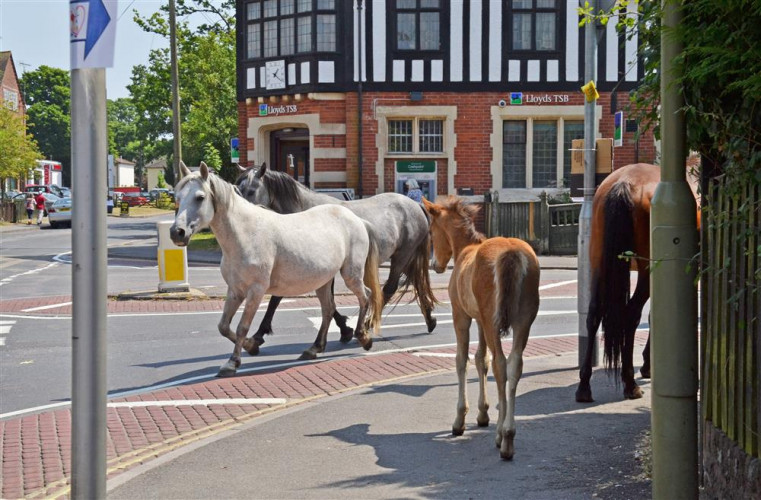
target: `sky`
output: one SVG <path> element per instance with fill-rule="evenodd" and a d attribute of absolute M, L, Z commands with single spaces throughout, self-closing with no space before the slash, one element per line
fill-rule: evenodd
<path fill-rule="evenodd" d="M 69 0 L 0 0 L 0 51 L 11 51 L 19 78 L 24 72 L 34 70 L 43 65 L 70 71 L 69 48 Z M 107 99 L 114 99 L 130 96 L 126 86 L 131 83 L 132 66 L 148 63 L 148 53 L 153 49 L 168 47 L 168 41 L 162 37 L 142 31 L 133 20 L 135 10 L 147 17 L 168 0 L 119 0 L 114 58 L 114 67 L 106 69 Z"/>

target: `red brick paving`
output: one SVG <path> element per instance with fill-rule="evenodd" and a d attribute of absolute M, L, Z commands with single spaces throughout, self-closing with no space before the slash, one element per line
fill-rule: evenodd
<path fill-rule="evenodd" d="M 288 398 L 286 405 L 273 406 L 249 404 L 108 408 L 106 446 L 109 478 L 177 448 L 262 415 L 311 400 L 364 386 L 454 369 L 454 358 L 415 356 L 407 351 L 352 358 L 328 360 L 262 373 L 249 374 L 227 379 L 217 379 L 111 400 L 115 401 L 149 401 L 240 398 Z M 72 417 L 68 408 L 0 421 L 0 453 L 2 460 L 0 471 L 0 498 L 68 498 L 71 461 L 70 433 Z M 109 301 L 109 312 L 182 311 L 221 310 L 223 301 L 213 299 L 198 301 Z M 576 352 L 576 338 L 531 338 L 524 355 L 530 357 Z M 67 302 L 71 297 L 47 297 L 32 299 L 0 300 L 0 313 L 18 313 L 25 309 Z M 71 314 L 71 305 L 30 313 L 52 315 Z M 292 306 L 315 304 L 314 299 L 298 299 Z M 455 347 L 426 350 L 454 354 Z M 638 333 L 637 342 L 643 345 L 647 336 Z M 510 340 L 504 342 L 505 350 L 510 351 Z M 352 298 L 345 299 L 348 304 L 353 304 Z M 563 296 L 562 286 L 556 292 Z M 339 306 L 343 298 L 337 297 Z M 447 299 L 444 291 L 441 300 Z"/>

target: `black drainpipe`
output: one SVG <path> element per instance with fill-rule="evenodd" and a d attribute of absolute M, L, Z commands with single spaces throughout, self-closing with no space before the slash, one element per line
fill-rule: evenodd
<path fill-rule="evenodd" d="M 357 196 L 362 199 L 363 187 L 362 179 L 363 175 L 362 170 L 363 160 L 362 145 L 363 147 L 362 103 L 363 99 L 362 88 L 362 70 L 363 66 L 362 61 L 362 8 L 363 0 L 357 0 L 358 14 L 358 44 L 357 48 L 358 52 L 358 133 L 358 191 Z"/>

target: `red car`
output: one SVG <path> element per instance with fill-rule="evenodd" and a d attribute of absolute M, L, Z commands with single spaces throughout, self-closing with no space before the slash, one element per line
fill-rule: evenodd
<path fill-rule="evenodd" d="M 121 202 L 125 202 L 131 207 L 146 205 L 149 201 L 146 197 L 142 196 L 138 193 L 124 193 L 121 199 Z"/>

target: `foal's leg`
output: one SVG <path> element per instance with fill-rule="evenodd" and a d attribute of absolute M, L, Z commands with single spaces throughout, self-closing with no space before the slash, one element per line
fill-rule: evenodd
<path fill-rule="evenodd" d="M 522 375 L 523 365 L 522 354 L 524 350 L 528 339 L 531 323 L 526 324 L 513 325 L 513 345 L 506 364 L 507 372 L 507 402 L 504 419 L 502 423 L 502 440 L 500 448 L 500 457 L 506 460 L 512 460 L 514 453 L 514 440 L 516 432 L 515 425 L 515 402 L 517 386 Z M 501 351 L 501 342 L 498 349 Z"/>
<path fill-rule="evenodd" d="M 241 351 L 254 316 L 264 295 L 265 287 L 258 287 L 250 290 L 246 299 L 246 304 L 236 331 L 236 338 L 235 345 L 232 356 L 226 363 L 222 365 L 218 374 L 219 377 L 229 377 L 234 375 L 241 363 Z"/>
<path fill-rule="evenodd" d="M 625 340 L 621 355 L 622 361 L 622 370 L 621 375 L 624 386 L 624 397 L 627 399 L 636 399 L 641 398 L 643 394 L 641 389 L 636 383 L 634 379 L 633 359 L 634 339 L 637 327 L 641 319 L 642 310 L 649 297 L 649 271 L 643 270 L 638 273 L 637 285 L 634 293 L 626 306 Z M 646 362 L 648 372 L 649 370 L 649 358 Z"/>
<path fill-rule="evenodd" d="M 327 333 L 330 324 L 331 318 L 335 310 L 335 306 L 334 297 L 330 286 L 327 284 L 316 290 L 316 294 L 321 304 L 322 316 L 321 324 L 316 338 L 313 344 L 309 349 L 305 350 L 299 358 L 301 360 L 308 360 L 315 359 L 319 353 L 325 352 Z"/>
<path fill-rule="evenodd" d="M 488 426 L 489 420 L 488 411 L 489 407 L 487 395 L 487 389 L 486 385 L 488 372 L 488 352 L 483 329 L 478 322 L 479 340 L 478 348 L 475 355 L 475 363 L 478 374 L 479 382 L 479 393 L 478 406 L 479 410 L 477 418 L 478 425 L 482 427 Z"/>
<path fill-rule="evenodd" d="M 355 294 L 359 302 L 359 313 L 357 323 L 354 334 L 361 346 L 366 350 L 371 350 L 373 343 L 372 336 L 368 334 L 365 325 L 365 319 L 369 304 L 369 299 L 370 291 L 364 285 L 362 279 L 363 273 L 353 274 L 350 272 L 346 272 L 342 269 L 341 273 L 347 288 Z"/>
<path fill-rule="evenodd" d="M 452 426 L 452 431 L 453 435 L 458 436 L 463 435 L 465 428 L 465 417 L 469 408 L 467 397 L 466 376 L 467 372 L 469 349 L 469 330 L 472 322 L 472 318 L 467 316 L 465 312 L 453 306 L 453 316 L 457 347 L 456 358 L 456 369 L 458 380 L 458 399 L 456 411 L 456 417 Z"/>
<path fill-rule="evenodd" d="M 642 355 L 643 357 L 643 364 L 640 370 L 641 377 L 647 379 L 651 379 L 651 370 L 650 347 L 650 332 L 648 332 L 648 338 Z M 648 318 L 648 324 L 652 325 L 651 319 L 651 315 L 649 313 Z"/>

